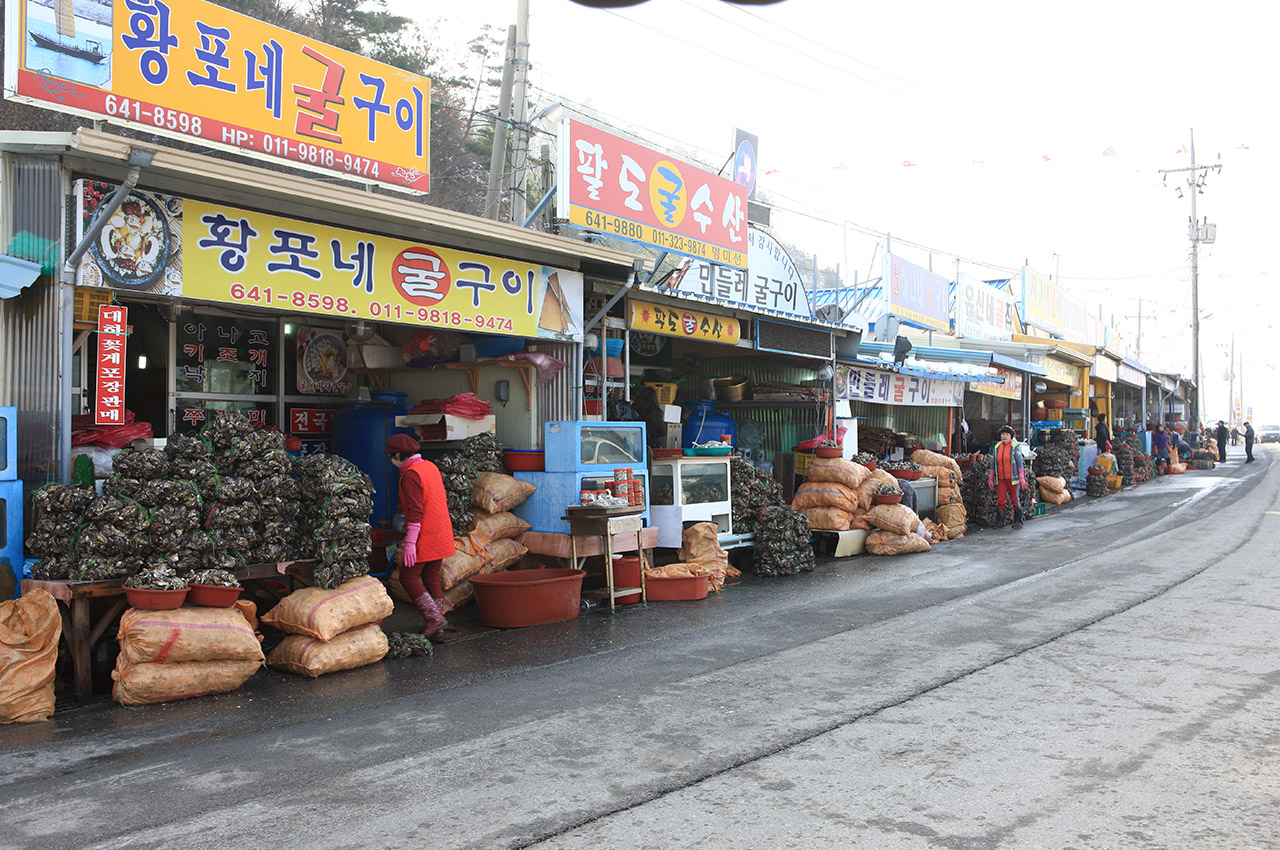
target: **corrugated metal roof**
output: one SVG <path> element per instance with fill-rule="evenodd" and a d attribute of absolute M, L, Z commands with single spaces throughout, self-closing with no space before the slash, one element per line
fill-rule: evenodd
<path fill-rule="evenodd" d="M 15 296 L 38 278 L 41 273 L 41 264 L 21 259 L 4 254 L 0 254 L 0 298 L 9 298 Z"/>

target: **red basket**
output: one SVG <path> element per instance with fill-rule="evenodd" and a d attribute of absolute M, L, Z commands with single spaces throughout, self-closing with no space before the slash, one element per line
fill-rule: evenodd
<path fill-rule="evenodd" d="M 820 458 L 840 458 L 843 450 L 837 446 L 832 446 L 830 447 L 817 447 L 815 450 L 816 456 Z"/>
<path fill-rule="evenodd" d="M 891 505 L 900 503 L 904 495 L 900 493 L 895 495 L 890 495 L 872 494 L 872 505 Z"/>
<path fill-rule="evenodd" d="M 233 607 L 240 595 L 243 588 L 196 584 L 190 584 L 185 602 L 192 605 L 206 607 L 228 608 Z"/>
<path fill-rule="evenodd" d="M 188 594 L 188 589 L 172 590 L 159 590 L 124 587 L 125 593 L 128 604 L 132 608 L 148 610 L 169 610 L 176 609 L 182 606 Z"/>
<path fill-rule="evenodd" d="M 691 577 L 668 577 L 646 578 L 645 583 L 646 597 L 648 601 L 688 601 L 706 598 L 709 588 L 709 576 L 703 575 Z"/>
<path fill-rule="evenodd" d="M 545 453 L 541 450 L 510 450 L 504 450 L 503 461 L 504 465 L 508 471 L 543 471 L 545 467 Z"/>
<path fill-rule="evenodd" d="M 923 474 L 923 470 L 913 470 L 891 469 L 889 472 L 896 478 L 909 481 L 914 481 L 920 479 Z"/>
<path fill-rule="evenodd" d="M 874 471 L 877 466 L 877 460 L 873 460 L 862 464 L 870 471 Z"/>

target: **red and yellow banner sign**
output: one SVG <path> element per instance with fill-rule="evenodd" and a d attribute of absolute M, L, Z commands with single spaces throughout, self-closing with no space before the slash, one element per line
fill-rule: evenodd
<path fill-rule="evenodd" d="M 631 301 L 630 306 L 630 330 L 736 345 L 741 339 L 741 325 L 737 319 L 673 307 L 663 306 L 647 302 Z"/>
<path fill-rule="evenodd" d="M 121 123 L 180 138 L 198 138 L 220 147 L 281 159 L 313 170 L 338 172 L 369 181 L 422 192 L 429 191 L 430 80 L 264 23 L 201 0 L 116 0 L 110 8 L 89 3 L 51 7 L 26 0 L 14 0 L 5 36 L 10 75 L 5 80 L 6 95 L 54 109 Z"/>
<path fill-rule="evenodd" d="M 653 246 L 667 251 L 740 268 L 747 267 L 747 189 L 742 185 L 575 120 L 561 124 L 559 140 L 559 186 L 557 192 L 558 215 L 571 223 L 628 241 Z"/>
<path fill-rule="evenodd" d="M 1022 398 L 1023 380 L 1022 373 L 996 366 L 995 368 L 996 375 L 1004 379 L 1003 383 L 972 382 L 968 385 L 975 393 L 1014 400 Z"/>

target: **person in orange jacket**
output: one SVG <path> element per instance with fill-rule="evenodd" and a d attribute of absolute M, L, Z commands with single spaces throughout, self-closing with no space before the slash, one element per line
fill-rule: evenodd
<path fill-rule="evenodd" d="M 455 547 L 445 491 L 439 470 L 434 464 L 421 458 L 419 442 L 404 434 L 395 434 L 387 440 L 385 448 L 389 459 L 400 471 L 399 488 L 400 506 L 406 518 L 405 536 L 400 559 L 400 582 L 426 623 L 421 633 L 429 638 L 441 636 L 447 623 L 440 604 L 443 594 L 440 582 L 440 573 L 443 559 L 453 554 Z"/>
<path fill-rule="evenodd" d="M 997 498 L 997 511 L 995 528 L 1004 528 L 1008 517 L 1006 502 L 1011 499 L 1013 515 L 1012 529 L 1019 529 L 1023 527 L 1024 515 L 1021 505 L 1020 494 L 1021 488 L 1027 485 L 1023 460 L 1012 426 L 1004 425 L 999 432 L 999 440 L 991 449 L 992 461 L 988 476 L 990 486 L 996 490 Z"/>

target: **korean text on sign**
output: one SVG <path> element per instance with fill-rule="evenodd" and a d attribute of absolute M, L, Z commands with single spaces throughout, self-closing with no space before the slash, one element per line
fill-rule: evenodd
<path fill-rule="evenodd" d="M 125 389 L 127 308 L 117 305 L 108 304 L 99 306 L 97 368 L 95 387 L 95 425 L 117 425 L 126 424 Z"/>
<path fill-rule="evenodd" d="M 559 157 L 562 179 L 558 199 L 560 215 L 575 225 L 595 229 L 629 241 L 650 245 L 669 251 L 741 268 L 747 266 L 746 188 L 695 166 L 672 159 L 652 150 L 577 121 L 566 121 L 561 126 Z"/>

